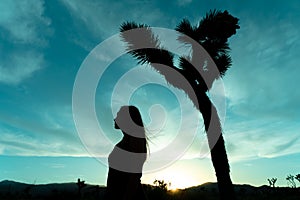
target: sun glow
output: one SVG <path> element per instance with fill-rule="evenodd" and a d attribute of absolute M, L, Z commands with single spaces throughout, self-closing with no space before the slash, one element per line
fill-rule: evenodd
<path fill-rule="evenodd" d="M 216 182 L 216 178 L 212 167 L 209 159 L 187 159 L 185 160 L 179 160 L 175 162 L 171 165 L 159 171 L 151 173 L 143 173 L 141 182 L 145 184 L 156 185 L 154 182 L 156 180 L 164 181 L 164 183 L 167 183 L 167 190 L 183 189 L 191 187 L 200 185 L 204 183 L 211 182 Z"/>
<path fill-rule="evenodd" d="M 200 183 L 192 176 L 191 176 L 187 173 L 177 172 L 173 172 L 175 173 L 170 172 L 169 174 L 165 174 L 164 176 L 166 181 L 171 183 L 169 186 L 169 190 L 175 191 L 178 189 L 183 189 L 194 185 L 198 185 Z"/>
<path fill-rule="evenodd" d="M 175 192 L 179 189 L 182 189 L 197 185 L 199 185 L 199 181 L 195 175 L 194 176 L 188 172 L 186 171 L 180 170 L 169 170 L 161 172 L 155 174 L 155 178 L 153 181 L 153 177 L 152 175 L 150 181 L 147 176 L 147 179 L 145 176 L 144 182 L 145 182 L 156 185 L 153 183 L 155 179 L 158 180 L 163 180 L 166 184 L 167 182 L 167 189 L 173 191 L 171 192 Z"/>
<path fill-rule="evenodd" d="M 176 189 L 173 189 L 169 190 L 173 193 L 179 192 L 178 191 L 178 189 L 174 188 Z"/>

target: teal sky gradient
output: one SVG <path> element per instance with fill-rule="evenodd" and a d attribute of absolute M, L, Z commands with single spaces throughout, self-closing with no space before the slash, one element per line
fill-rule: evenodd
<path fill-rule="evenodd" d="M 195 1 L 191 0 L 171 1 L 143 1 L 131 0 L 121 3 L 117 1 L 70 1 L 64 0 L 42 1 L 16 1 L 2 0 L 0 4 L 0 165 L 0 180 L 10 179 L 30 183 L 68 182 L 76 181 L 79 176 L 90 183 L 105 185 L 107 170 L 106 166 L 93 157 L 81 141 L 74 123 L 72 113 L 72 92 L 76 75 L 83 61 L 96 46 L 108 38 L 118 33 L 120 24 L 126 21 L 135 21 L 153 26 L 174 29 L 181 19 L 186 18 L 196 25 L 209 9 L 225 9 L 240 19 L 240 29 L 230 40 L 231 54 L 233 63 L 223 80 L 225 95 L 219 97 L 226 99 L 226 112 L 223 130 L 234 183 L 258 185 L 267 184 L 267 178 L 278 177 L 278 185 L 286 186 L 286 175 L 300 173 L 300 111 L 299 68 L 300 30 L 300 5 L 297 0 L 283 1 L 275 0 L 271 1 L 251 1 L 207 0 Z M 175 181 L 183 177 L 192 185 L 216 181 L 213 168 L 209 157 L 207 144 L 201 120 L 194 122 L 200 115 L 183 93 L 175 89 L 153 84 L 148 84 L 136 90 L 129 101 L 141 109 L 142 115 L 150 135 L 150 152 L 154 153 L 167 145 L 175 138 L 185 139 L 184 134 L 176 134 L 181 124 L 185 134 L 190 134 L 196 128 L 196 138 L 180 160 L 157 172 L 143 175 L 143 182 L 151 183 L 156 179 L 164 179 L 173 183 L 177 187 L 184 187 Z M 134 67 L 138 68 L 139 75 L 126 82 L 129 89 L 140 79 L 165 81 L 148 66 L 138 66 L 130 56 L 124 55 L 113 62 L 105 72 L 98 85 L 95 104 L 98 119 L 110 143 L 101 143 L 95 148 L 104 160 L 121 135 L 113 127 L 113 118 L 116 113 L 112 111 L 111 99 L 114 86 L 121 77 Z M 189 113 L 184 124 L 180 123 L 180 101 L 184 102 L 182 109 Z M 121 92 L 116 94 L 121 100 L 115 103 L 118 107 L 124 103 Z M 173 91 L 178 91 L 179 100 L 175 98 Z M 159 129 L 162 121 L 165 122 L 163 129 Z M 174 149 L 182 149 L 179 144 Z"/>

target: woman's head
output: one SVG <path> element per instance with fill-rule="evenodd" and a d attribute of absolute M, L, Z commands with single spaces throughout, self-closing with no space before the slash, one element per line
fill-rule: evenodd
<path fill-rule="evenodd" d="M 123 132 L 124 136 L 122 140 L 123 141 L 120 145 L 120 147 L 124 149 L 122 150 L 127 150 L 132 152 L 141 153 L 146 153 L 147 151 L 147 144 L 144 126 L 142 120 L 141 115 L 137 107 L 133 106 L 122 106 L 117 114 L 117 115 L 114 121 L 115 121 L 115 129 L 119 129 Z"/>
<path fill-rule="evenodd" d="M 133 106 L 122 106 L 118 112 L 116 117 L 114 121 L 115 123 L 115 128 L 117 129 L 121 129 L 123 133 L 134 137 L 141 138 L 145 138 L 145 132 L 143 123 L 140 112 L 139 111 L 137 107 Z"/>

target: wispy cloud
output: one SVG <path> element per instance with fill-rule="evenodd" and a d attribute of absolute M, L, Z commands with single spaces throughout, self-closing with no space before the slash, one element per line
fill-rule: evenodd
<path fill-rule="evenodd" d="M 89 156 L 88 154 L 78 142 L 77 144 L 67 140 L 67 141 L 59 139 L 49 138 L 46 140 L 42 138 L 37 136 L 33 137 L 23 134 L 9 131 L 4 133 L 2 129 L 0 143 L 2 147 L 2 155 L 35 156 Z"/>
<path fill-rule="evenodd" d="M 44 41 L 43 35 L 39 34 L 42 30 L 43 33 L 47 29 L 51 22 L 51 20 L 44 16 L 44 5 L 43 1 L 39 0 L 34 2 L 29 0 L 21 1 L 13 1 L 5 0 L 0 2 L 0 27 L 4 29 L 9 33 L 8 35 L 9 39 L 15 42 L 24 43 L 43 43 Z"/>
<path fill-rule="evenodd" d="M 230 120 L 230 127 L 226 126 L 225 131 L 225 135 L 227 148 L 232 161 L 236 161 L 256 159 L 261 158 L 270 158 L 282 156 L 292 154 L 299 153 L 300 142 L 298 134 L 296 130 L 300 130 L 300 127 L 293 124 L 293 122 L 288 123 L 283 121 L 279 122 L 275 120 L 261 121 L 263 120 L 246 120 L 243 122 L 234 122 Z"/>
<path fill-rule="evenodd" d="M 68 8 L 70 12 L 74 14 L 75 17 L 74 20 L 81 20 L 90 31 L 92 31 L 95 35 L 103 37 L 108 37 L 118 32 L 120 24 L 127 20 L 135 20 L 141 23 L 150 23 L 156 21 L 162 21 L 158 19 L 160 19 L 164 16 L 160 9 L 154 7 L 150 1 L 142 6 L 139 4 L 133 3 L 129 6 L 119 2 L 115 2 L 101 1 L 103 2 L 93 1 L 89 0 L 88 2 L 74 1 L 67 1 L 63 0 L 64 5 Z M 130 15 L 127 14 L 130 13 Z"/>
<path fill-rule="evenodd" d="M 298 67 L 300 60 L 297 54 L 299 46 L 299 31 L 293 19 L 286 18 L 276 21 L 272 15 L 272 19 L 268 18 L 260 19 L 260 22 L 249 18 L 241 20 L 241 29 L 232 41 L 232 48 L 233 64 L 232 68 L 224 78 L 227 102 L 227 116 L 225 124 L 225 136 L 229 153 L 233 160 L 254 159 L 264 157 L 276 157 L 295 153 L 299 153 L 299 148 L 300 142 L 296 132 L 300 127 L 295 125 L 295 121 L 299 121 L 300 117 L 299 105 L 300 93 L 297 82 L 300 71 Z"/>
<path fill-rule="evenodd" d="M 177 4 L 180 6 L 184 6 L 189 4 L 194 0 L 177 0 Z"/>
<path fill-rule="evenodd" d="M 266 21 L 263 26 L 248 19 L 239 33 L 236 40 L 233 41 L 232 52 L 234 64 L 225 77 L 225 82 L 228 101 L 228 107 L 231 112 L 241 115 L 251 117 L 272 117 L 287 118 L 300 117 L 299 109 L 294 109 L 298 103 L 294 101 L 300 98 L 300 93 L 296 84 L 297 76 L 300 72 L 298 65 L 300 60 L 296 53 L 299 45 L 299 32 L 296 25 L 289 21 L 280 21 L 275 26 Z"/>
<path fill-rule="evenodd" d="M 125 4 L 120 2 L 102 1 L 101 2 L 97 1 L 89 0 L 84 2 L 80 1 L 69 1 L 63 0 L 62 2 L 68 9 L 73 16 L 73 20 L 77 22 L 78 26 L 76 26 L 77 32 L 77 36 L 72 38 L 73 42 L 79 45 L 87 50 L 91 50 L 92 46 L 90 41 L 94 39 L 96 43 L 113 35 L 118 33 L 121 24 L 126 21 L 135 21 L 138 23 L 143 23 L 154 26 L 167 26 L 171 24 L 167 22 L 173 22 L 169 16 L 165 15 L 163 11 L 158 7 L 154 6 L 153 2 L 149 1 L 130 1 Z M 85 36 L 88 30 L 91 37 L 87 40 Z M 92 44 L 95 45 L 95 42 Z"/>
<path fill-rule="evenodd" d="M 0 83 L 2 82 L 3 83 L 16 85 L 23 81 L 24 80 L 31 77 L 35 72 L 41 69 L 45 66 L 45 63 L 43 55 L 39 53 L 32 51 L 34 52 L 19 52 L 12 55 L 9 55 L 6 59 L 2 60 L 0 60 Z"/>
<path fill-rule="evenodd" d="M 0 58 L 0 83 L 16 85 L 20 83 L 24 80 L 31 77 L 35 72 L 43 68 L 45 64 L 43 53 L 41 51 L 47 44 L 47 39 L 52 33 L 52 29 L 50 28 L 51 20 L 44 16 L 44 5 L 43 1 L 7 1 L 5 0 L 0 2 L 0 30 L 4 33 L 0 37 L 5 42 L 0 46 L 0 50 L 2 55 Z"/>
<path fill-rule="evenodd" d="M 5 115 L 0 116 L 0 129 L 1 133 L 0 146 L 2 150 L 2 155 L 15 155 L 38 156 L 89 156 L 89 153 L 85 150 L 76 133 L 70 109 L 63 108 L 53 108 L 51 113 L 48 108 L 42 109 L 41 108 L 37 109 L 25 118 L 12 117 Z"/>
<path fill-rule="evenodd" d="M 67 166 L 65 164 L 57 163 L 46 163 L 44 165 L 47 167 L 54 168 L 55 169 L 59 169 L 64 168 Z"/>

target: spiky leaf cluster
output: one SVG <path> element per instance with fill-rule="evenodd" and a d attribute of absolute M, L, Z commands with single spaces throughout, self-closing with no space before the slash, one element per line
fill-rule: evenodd
<path fill-rule="evenodd" d="M 208 12 L 205 17 L 201 20 L 197 26 L 193 26 L 187 19 L 183 19 L 178 25 L 175 30 L 183 34 L 178 37 L 179 41 L 184 43 L 191 44 L 193 52 L 197 52 L 195 42 L 206 50 L 213 60 L 219 70 L 213 70 L 214 66 L 210 64 L 204 67 L 206 60 L 197 59 L 196 53 L 193 53 L 191 57 L 179 57 L 179 66 L 174 66 L 174 55 L 170 52 L 163 48 L 160 44 L 159 38 L 155 36 L 150 27 L 144 24 L 137 24 L 133 22 L 126 22 L 122 24 L 120 29 L 122 38 L 127 44 L 127 49 L 131 55 L 137 59 L 140 64 L 148 63 L 155 69 L 164 76 L 168 82 L 176 87 L 183 89 L 178 81 L 169 75 L 168 74 L 168 67 L 174 70 L 184 76 L 192 86 L 204 92 L 211 88 L 213 81 L 223 76 L 231 65 L 231 59 L 229 55 L 229 51 L 228 38 L 235 34 L 237 29 L 239 28 L 238 19 L 229 14 L 227 11 L 220 11 L 214 10 Z M 138 29 L 137 35 L 133 32 Z M 196 65 L 195 60 L 197 60 Z"/>

